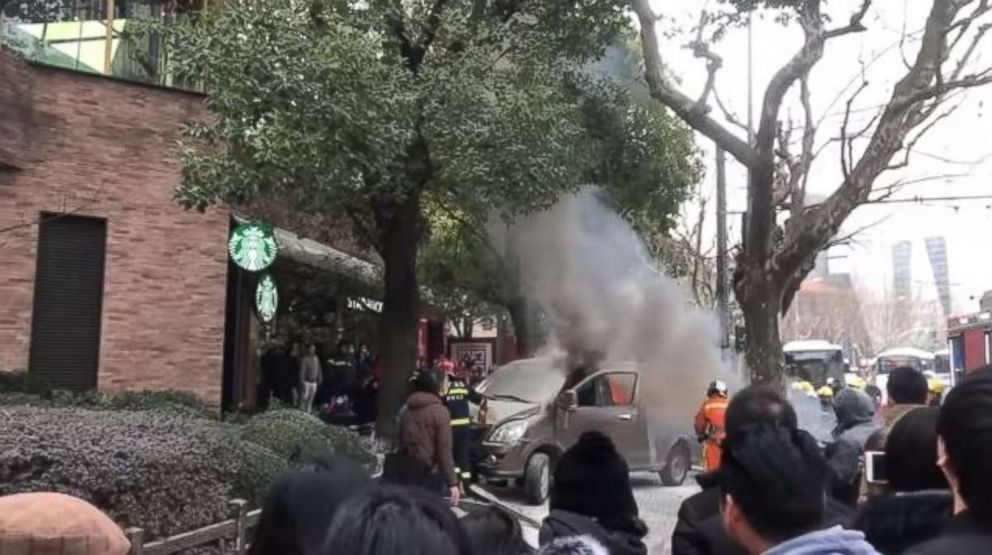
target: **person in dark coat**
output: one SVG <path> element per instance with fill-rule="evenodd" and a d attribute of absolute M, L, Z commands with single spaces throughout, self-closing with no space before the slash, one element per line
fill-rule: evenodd
<path fill-rule="evenodd" d="M 902 553 L 914 545 L 937 537 L 952 517 L 953 497 L 946 480 L 937 465 L 937 424 L 940 410 L 933 407 L 918 407 L 903 414 L 888 432 L 884 450 L 887 483 L 884 494 L 870 497 L 860 508 L 852 524 L 853 528 L 864 532 L 868 541 L 884 555 Z"/>
<path fill-rule="evenodd" d="M 862 488 L 862 458 L 869 439 L 883 427 L 875 420 L 875 402 L 866 392 L 849 387 L 842 390 L 834 399 L 834 408 L 838 426 L 831 432 L 835 442 L 827 447 L 826 454 L 831 471 L 831 495 L 852 508 L 856 507 Z"/>
<path fill-rule="evenodd" d="M 590 536 L 605 546 L 611 555 L 640 555 L 648 553 L 643 540 L 649 529 L 639 517 L 639 511 L 629 480 L 629 468 L 610 438 L 598 431 L 589 431 L 581 435 L 577 443 L 564 453 L 555 469 L 549 503 L 550 515 L 543 521 L 539 536 L 540 545 L 545 545 L 561 537 Z"/>
<path fill-rule="evenodd" d="M 412 391 L 398 416 L 398 450 L 386 458 L 382 480 L 403 486 L 419 486 L 440 495 L 450 494 L 451 503 L 457 505 L 460 498 L 460 490 L 453 459 L 450 416 L 439 395 L 439 384 L 425 372 L 414 372 L 409 381 Z"/>
<path fill-rule="evenodd" d="M 735 545 L 725 531 L 720 516 L 721 495 L 717 472 L 698 475 L 696 480 L 702 488 L 701 492 L 695 494 L 684 500 L 679 510 L 677 523 L 672 535 L 671 543 L 673 555 L 706 555 L 711 554 L 730 555 L 747 553 L 740 547 Z M 763 386 L 750 386 L 733 396 L 726 412 L 726 429 L 727 437 L 740 434 L 743 430 L 760 423 L 769 423 L 792 429 L 798 428 L 798 418 L 792 405 L 774 388 Z M 833 499 L 828 497 L 825 509 L 823 527 L 846 523 L 850 518 L 852 510 Z"/>
<path fill-rule="evenodd" d="M 266 497 L 260 519 L 247 555 L 305 555 L 313 553 L 320 549 L 326 537 L 328 529 L 339 506 L 347 499 L 371 486 L 371 481 L 362 467 L 350 459 L 339 456 L 332 456 L 327 458 L 303 464 L 280 475 L 273 483 Z"/>
<path fill-rule="evenodd" d="M 962 554 L 966 555 L 992 554 L 992 367 L 988 366 L 972 373 L 950 391 L 940 409 L 937 432 L 939 438 L 938 463 L 951 487 L 954 497 L 954 516 L 939 537 L 909 550 L 912 555 Z"/>

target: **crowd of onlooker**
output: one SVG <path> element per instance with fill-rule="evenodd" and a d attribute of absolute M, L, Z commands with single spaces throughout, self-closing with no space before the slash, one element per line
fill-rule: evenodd
<path fill-rule="evenodd" d="M 258 385 L 258 407 L 264 411 L 274 399 L 287 406 L 295 406 L 307 412 L 317 410 L 322 416 L 340 423 L 360 424 L 374 421 L 380 378 L 378 359 L 364 342 L 356 348 L 350 340 L 342 339 L 330 353 L 314 342 L 296 342 L 272 345 L 260 358 L 260 377 Z"/>
<path fill-rule="evenodd" d="M 714 554 L 896 554 L 992 554 L 992 396 L 992 367 L 974 371 L 953 388 L 939 407 L 930 406 L 927 380 L 919 370 L 906 367 L 893 370 L 887 382 L 888 403 L 877 411 L 873 399 L 858 388 L 843 388 L 833 400 L 838 422 L 831 442 L 823 445 L 798 426 L 796 413 L 788 401 L 774 389 L 750 387 L 733 396 L 726 412 L 726 433 L 719 470 L 698 476 L 703 491 L 684 501 L 672 540 L 673 555 Z"/>
<path fill-rule="evenodd" d="M 914 369 L 898 369 L 889 377 L 889 403 L 878 416 L 857 390 L 842 390 L 837 397 L 839 419 L 833 442 L 826 446 L 800 428 L 795 410 L 780 390 L 765 386 L 750 386 L 733 395 L 727 408 L 719 469 L 698 476 L 703 490 L 683 501 L 671 544 L 673 554 L 830 555 L 913 554 L 992 554 L 992 367 L 973 372 L 950 391 L 940 407 L 927 406 L 925 379 Z M 398 450 L 421 462 L 420 475 L 411 481 L 388 476 L 373 482 L 360 466 L 342 457 L 311 462 L 282 475 L 271 488 L 249 550 L 254 555 L 338 554 L 375 555 L 514 555 L 525 553 L 637 555 L 649 553 L 644 541 L 650 525 L 640 518 L 626 462 L 607 435 L 594 431 L 586 433 L 557 460 L 550 488 L 549 513 L 539 532 L 539 549 L 526 545 L 518 520 L 498 507 L 483 507 L 460 517 L 450 506 L 458 501 L 457 481 L 440 454 L 451 451 L 444 444 L 444 406 L 426 399 L 440 389 L 424 373 L 416 373 L 411 380 L 410 405 L 429 407 L 432 415 L 400 422 Z M 59 494 L 43 493 L 0 497 L 0 554 L 58 553 L 125 554 L 128 542 L 111 520 L 83 501 Z"/>

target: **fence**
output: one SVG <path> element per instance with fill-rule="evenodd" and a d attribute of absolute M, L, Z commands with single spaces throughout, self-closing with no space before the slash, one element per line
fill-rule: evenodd
<path fill-rule="evenodd" d="M 143 528 L 131 528 L 125 531 L 131 545 L 129 555 L 170 555 L 188 549 L 226 540 L 233 541 L 233 548 L 226 552 L 245 555 L 248 544 L 248 531 L 258 525 L 261 509 L 247 511 L 247 501 L 236 499 L 230 502 L 233 517 L 228 520 L 145 544 Z M 506 504 L 485 490 L 477 486 L 470 486 L 470 491 L 479 497 L 481 501 L 463 500 L 460 508 L 468 513 L 470 505 L 497 505 L 516 518 L 522 525 L 537 529 L 541 526 L 540 522 Z"/>
<path fill-rule="evenodd" d="M 246 552 L 248 540 L 248 530 L 257 526 L 262 510 L 247 511 L 247 502 L 243 500 L 232 500 L 230 504 L 233 515 L 231 519 L 195 530 L 144 544 L 144 531 L 140 528 L 132 528 L 125 531 L 131 544 L 130 555 L 168 555 L 192 548 L 224 540 L 234 541 L 232 552 L 241 555 Z"/>

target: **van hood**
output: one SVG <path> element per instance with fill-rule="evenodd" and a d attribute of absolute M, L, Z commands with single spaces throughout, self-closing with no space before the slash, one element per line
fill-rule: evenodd
<path fill-rule="evenodd" d="M 541 409 L 541 404 L 508 400 L 487 398 L 486 403 L 488 413 L 486 421 L 494 425 L 512 417 L 515 418 L 521 418 L 533 416 L 539 413 Z"/>

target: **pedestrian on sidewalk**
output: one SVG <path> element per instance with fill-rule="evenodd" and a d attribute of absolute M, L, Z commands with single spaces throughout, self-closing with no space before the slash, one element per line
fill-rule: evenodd
<path fill-rule="evenodd" d="M 457 505 L 461 494 L 454 466 L 452 446 L 452 433 L 449 414 L 440 397 L 440 385 L 427 372 L 415 372 L 408 381 L 412 391 L 398 417 L 398 441 L 397 450 L 386 457 L 383 472 L 383 480 L 397 485 L 419 487 L 440 495 L 450 495 L 451 503 Z"/>
<path fill-rule="evenodd" d="M 320 360 L 316 352 L 316 345 L 310 342 L 307 346 L 307 353 L 303 358 L 301 364 L 301 383 L 300 408 L 304 411 L 309 413 L 312 408 L 315 396 L 322 379 L 321 367 Z"/>

